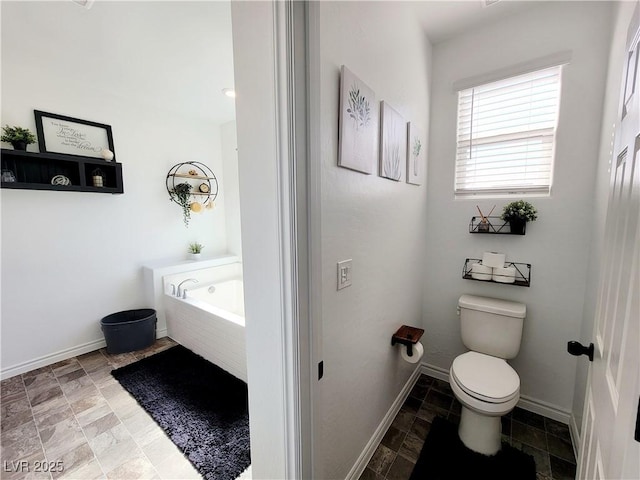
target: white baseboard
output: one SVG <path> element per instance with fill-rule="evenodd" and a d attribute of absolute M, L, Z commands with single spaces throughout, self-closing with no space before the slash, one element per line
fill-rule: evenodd
<path fill-rule="evenodd" d="M 576 417 L 572 413 L 570 417 L 569 429 L 573 447 L 575 458 L 579 461 L 580 437 L 579 428 L 576 421 Z"/>
<path fill-rule="evenodd" d="M 536 399 L 527 396 L 521 395 L 520 400 L 518 403 L 518 407 L 519 407 L 557 421 L 566 425 L 570 424 L 571 413 L 555 405 Z"/>
<path fill-rule="evenodd" d="M 431 364 L 421 363 L 421 373 L 425 374 L 434 378 L 445 381 L 449 384 L 449 371 L 436 366 L 430 365 Z"/>
<path fill-rule="evenodd" d="M 24 362 L 19 364 L 0 369 L 0 379 L 3 380 L 39 368 L 70 358 L 97 350 L 106 346 L 105 339 L 100 339 L 80 345 L 62 350 Z M 167 331 L 165 327 L 164 329 L 157 330 L 156 334 L 156 338 L 161 338 L 167 336 Z"/>
<path fill-rule="evenodd" d="M 522 394 L 518 403 L 518 407 L 536 413 L 565 424 L 570 425 L 571 412 L 565 410 L 557 406 Z M 444 381 L 449 382 L 449 371 L 430 364 L 423 363 L 421 366 L 422 373 Z"/>
<path fill-rule="evenodd" d="M 382 439 L 387 430 L 395 418 L 415 384 L 416 384 L 421 372 L 421 368 L 417 367 L 409 378 L 384 417 L 352 468 L 346 477 L 346 480 L 355 480 L 359 479 Z"/>

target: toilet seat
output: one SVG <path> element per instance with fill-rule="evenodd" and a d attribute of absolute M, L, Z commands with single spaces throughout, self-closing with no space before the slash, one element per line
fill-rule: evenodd
<path fill-rule="evenodd" d="M 456 357 L 451 368 L 451 376 L 456 385 L 465 393 L 476 400 L 494 404 L 502 404 L 507 403 L 519 396 L 520 379 L 518 375 L 512 367 L 503 359 L 471 351 Z"/>

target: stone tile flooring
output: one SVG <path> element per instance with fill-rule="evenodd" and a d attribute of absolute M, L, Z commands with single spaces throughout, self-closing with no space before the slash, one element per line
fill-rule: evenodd
<path fill-rule="evenodd" d="M 458 424 L 460 419 L 461 405 L 454 397 L 448 383 L 422 374 L 415 386 L 383 438 L 360 479 L 365 480 L 404 480 L 408 479 L 418 458 L 434 417 L 438 415 Z M 534 457 L 536 466 L 538 480 L 574 480 L 576 473 L 576 464 L 568 426 L 556 421 L 522 409 L 517 408 L 502 419 L 502 440 Z"/>
<path fill-rule="evenodd" d="M 0 478 L 7 480 L 22 479 L 76 479 L 80 480 L 103 479 L 201 479 L 200 475 L 154 421 L 120 385 L 111 375 L 111 371 L 171 347 L 176 342 L 165 336 L 145 350 L 118 355 L 108 355 L 104 349 L 76 357 L 5 380 L 0 383 L 1 409 L 1 455 Z M 240 478 L 250 480 L 250 467 Z"/>

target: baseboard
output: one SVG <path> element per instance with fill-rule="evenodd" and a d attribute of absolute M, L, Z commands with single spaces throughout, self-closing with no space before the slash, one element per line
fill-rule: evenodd
<path fill-rule="evenodd" d="M 573 447 L 575 458 L 579 460 L 580 437 L 579 428 L 576 421 L 576 417 L 572 413 L 570 417 L 569 429 Z"/>
<path fill-rule="evenodd" d="M 566 425 L 570 424 L 571 413 L 555 405 L 536 399 L 527 396 L 521 395 L 520 400 L 518 403 L 518 407 L 533 412 L 562 423 Z"/>
<path fill-rule="evenodd" d="M 425 374 L 434 378 L 445 381 L 449 384 L 449 371 L 445 369 L 425 363 L 421 363 L 421 373 Z"/>
<path fill-rule="evenodd" d="M 387 430 L 395 418 L 408 396 L 419 377 L 421 372 L 421 368 L 417 367 L 407 381 L 367 444 L 352 468 L 346 477 L 346 480 L 355 480 L 359 479 L 382 439 Z"/>
<path fill-rule="evenodd" d="M 570 425 L 571 412 L 565 410 L 557 406 L 522 394 L 518 403 L 518 407 L 544 416 L 558 421 L 567 425 Z M 444 381 L 449 382 L 449 371 L 430 364 L 423 363 L 421 366 L 422 373 Z"/>
<path fill-rule="evenodd" d="M 18 364 L 10 367 L 4 368 L 0 371 L 0 378 L 4 379 L 55 363 L 69 358 L 100 349 L 106 346 L 105 340 L 101 339 L 66 349 Z"/>
<path fill-rule="evenodd" d="M 39 368 L 70 358 L 97 350 L 106 346 L 105 339 L 100 339 L 56 352 L 12 366 L 0 369 L 0 379 L 3 380 Z M 167 331 L 165 327 L 164 329 L 157 330 L 156 334 L 156 338 L 161 338 L 167 336 Z"/>

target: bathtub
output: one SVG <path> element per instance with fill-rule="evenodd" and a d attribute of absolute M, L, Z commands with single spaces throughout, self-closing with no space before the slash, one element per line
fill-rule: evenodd
<path fill-rule="evenodd" d="M 233 279 L 220 282 L 213 282 L 200 286 L 196 284 L 196 288 L 187 289 L 186 294 L 187 299 L 193 299 L 193 304 L 200 305 L 204 310 L 211 306 L 214 313 L 218 314 L 225 312 L 229 313 L 229 319 L 235 323 L 242 325 L 244 328 L 244 306 L 243 283 L 241 279 Z"/>
<path fill-rule="evenodd" d="M 243 284 L 241 276 L 218 275 L 218 279 L 210 280 L 216 277 L 216 272 L 211 272 L 220 266 L 204 271 L 196 271 L 165 278 L 165 293 L 164 297 L 168 335 L 182 345 L 246 382 L 247 378 Z M 178 298 L 172 294 L 173 286 L 187 278 L 199 279 L 198 283 L 188 282 L 183 285 L 186 290 L 186 298 Z"/>

